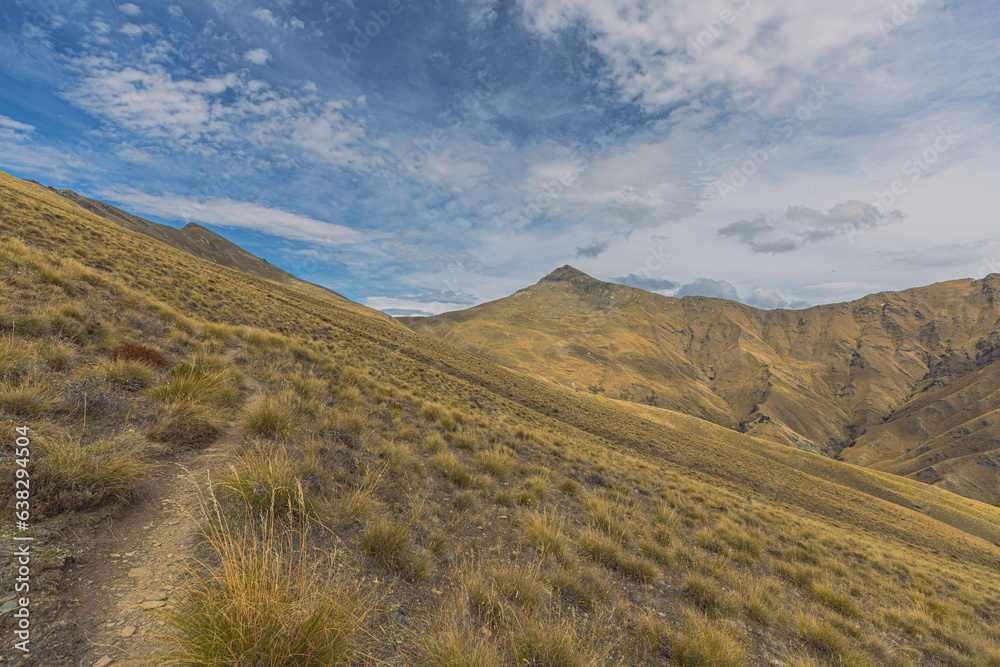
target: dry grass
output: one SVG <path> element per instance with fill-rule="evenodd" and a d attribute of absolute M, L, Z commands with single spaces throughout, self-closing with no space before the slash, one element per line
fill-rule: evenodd
<path fill-rule="evenodd" d="M 318 517 L 321 513 L 319 507 L 303 490 L 299 473 L 288 452 L 279 450 L 269 452 L 259 451 L 241 456 L 231 467 L 230 472 L 220 478 L 217 487 L 218 498 L 227 506 L 235 506 L 241 514 L 252 516 L 266 515 L 287 517 L 295 521 L 303 521 Z"/>
<path fill-rule="evenodd" d="M 747 651 L 740 641 L 733 637 L 732 633 L 723 629 L 698 612 L 685 612 L 680 629 L 671 634 L 672 653 L 675 663 L 682 667 L 738 667 L 749 664 Z"/>
<path fill-rule="evenodd" d="M 548 385 L 407 332 L 388 320 L 249 276 L 238 276 L 166 247 L 148 253 L 149 241 L 95 220 L 49 194 L 0 174 L 0 280 L 0 413 L 49 433 L 64 429 L 93 450 L 85 455 L 68 447 L 45 462 L 40 441 L 35 464 L 52 489 L 76 489 L 52 508 L 127 503 L 142 478 L 143 452 L 172 453 L 179 445 L 201 446 L 227 431 L 253 441 L 217 490 L 225 500 L 232 544 L 261 549 L 230 552 L 227 574 L 220 556 L 207 557 L 187 643 L 198 664 L 238 664 L 251 645 L 263 665 L 324 621 L 309 621 L 334 570 L 363 592 L 392 591 L 392 597 L 353 628 L 349 658 L 358 664 L 594 664 L 738 664 L 779 660 L 787 664 L 917 664 L 914 654 L 945 664 L 996 664 L 1000 597 L 994 574 L 999 552 L 959 531 L 1000 543 L 999 513 L 904 480 L 852 468 L 661 411 L 633 411 L 609 399 Z M 175 365 L 171 372 L 109 357 L 114 347 L 132 339 L 161 352 Z M 307 601 L 281 620 L 262 596 Z M 269 573 L 277 562 L 291 574 L 266 583 L 239 573 Z M 254 526 L 269 517 L 280 530 L 267 536 Z M 281 531 L 306 539 L 290 547 Z M 893 505 L 919 504 L 930 516 Z M 78 398 L 88 394 L 86 426 Z M 133 442 L 116 437 L 134 427 Z M 251 391 L 266 398 L 241 403 Z M 324 645 L 325 629 L 309 645 Z M 471 574 L 464 560 L 482 564 Z"/>
<path fill-rule="evenodd" d="M 83 510 L 110 502 L 126 502 L 131 499 L 138 486 L 145 478 L 150 465 L 146 459 L 120 442 L 105 440 L 85 445 L 64 432 L 51 437 L 38 439 L 36 449 L 37 463 L 31 478 L 33 505 L 37 513 L 53 513 Z"/>
<path fill-rule="evenodd" d="M 550 554 L 558 558 L 564 558 L 568 551 L 568 542 L 563 532 L 563 520 L 554 514 L 544 513 L 527 512 L 520 515 L 519 520 L 524 541 L 527 546 L 542 556 Z"/>
<path fill-rule="evenodd" d="M 367 595 L 339 575 L 327 554 L 312 554 L 303 535 L 279 533 L 274 523 L 265 522 L 262 529 L 235 532 L 217 513 L 208 536 L 214 559 L 196 573 L 197 582 L 184 601 L 166 615 L 178 648 L 165 656 L 164 664 L 191 667 L 221 667 L 225 665 L 259 665 L 263 667 L 284 667 L 290 665 L 349 665 L 360 653 L 362 626 L 373 605 Z"/>
<path fill-rule="evenodd" d="M 246 411 L 243 420 L 244 429 L 252 436 L 282 440 L 288 439 L 294 435 L 297 422 L 295 410 L 285 402 L 272 397 L 267 397 Z"/>

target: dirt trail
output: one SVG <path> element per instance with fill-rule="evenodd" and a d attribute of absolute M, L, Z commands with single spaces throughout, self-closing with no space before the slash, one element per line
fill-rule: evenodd
<path fill-rule="evenodd" d="M 76 657 L 79 665 L 156 665 L 157 661 L 144 659 L 163 648 L 154 636 L 167 630 L 160 613 L 170 608 L 179 587 L 187 579 L 186 566 L 193 559 L 198 525 L 193 517 L 200 516 L 198 486 L 204 487 L 209 471 L 214 476 L 225 467 L 227 458 L 232 455 L 233 443 L 220 443 L 211 449 L 187 454 L 161 466 L 150 478 L 150 495 L 101 525 L 94 533 L 84 538 L 75 550 L 77 561 L 66 570 L 67 589 L 63 593 L 63 618 L 75 624 L 92 646 Z"/>
<path fill-rule="evenodd" d="M 126 665 L 149 667 L 161 664 L 155 656 L 162 653 L 166 645 L 155 638 L 169 629 L 163 618 L 163 612 L 172 609 L 190 576 L 188 567 L 195 557 L 199 521 L 203 516 L 201 504 L 209 479 L 217 479 L 228 467 L 243 439 L 238 427 L 233 426 L 211 448 L 182 453 L 160 464 L 151 474 L 142 497 L 113 517 L 103 522 L 91 533 L 82 536 L 73 550 L 77 560 L 66 570 L 60 617 L 72 624 L 85 639 L 73 662 L 80 667 Z M 261 393 L 260 386 L 253 386 L 244 404 L 251 405 Z"/>

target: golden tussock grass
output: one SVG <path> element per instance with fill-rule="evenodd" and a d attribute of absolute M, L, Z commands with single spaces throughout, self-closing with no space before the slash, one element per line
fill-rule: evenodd
<path fill-rule="evenodd" d="M 206 535 L 213 556 L 195 570 L 195 583 L 184 600 L 165 617 L 175 632 L 167 641 L 177 646 L 162 657 L 162 664 L 192 667 L 216 667 L 247 664 L 275 667 L 290 665 L 349 665 L 362 653 L 361 635 L 365 618 L 372 611 L 373 601 L 357 584 L 343 577 L 332 564 L 331 554 L 312 551 L 303 532 L 287 532 L 269 519 L 242 530 L 234 528 L 214 510 Z"/>

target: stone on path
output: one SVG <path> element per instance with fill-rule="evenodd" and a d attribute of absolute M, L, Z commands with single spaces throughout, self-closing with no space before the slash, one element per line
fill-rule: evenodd
<path fill-rule="evenodd" d="M 110 656 L 106 655 L 94 663 L 93 667 L 106 667 L 112 664 L 113 660 Z"/>
<path fill-rule="evenodd" d="M 135 632 L 137 628 L 134 626 L 125 626 L 121 631 L 120 636 L 123 638 L 128 638 L 132 636 Z"/>

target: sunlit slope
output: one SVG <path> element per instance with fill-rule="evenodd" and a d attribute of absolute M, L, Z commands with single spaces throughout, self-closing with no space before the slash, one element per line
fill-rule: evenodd
<path fill-rule="evenodd" d="M 796 311 L 763 311 L 734 302 L 701 297 L 671 298 L 596 280 L 567 266 L 511 296 L 466 310 L 427 318 L 403 318 L 406 325 L 503 365 L 532 373 L 567 387 L 695 415 L 745 433 L 862 463 L 944 486 L 969 497 L 996 503 L 996 489 L 989 486 L 991 455 L 1000 445 L 997 427 L 986 417 L 997 407 L 990 395 L 1000 376 L 1000 365 L 995 364 L 1000 308 L 994 296 L 1000 275 L 978 281 L 960 280 L 905 291 L 871 295 L 857 301 Z M 901 426 L 906 438 L 892 437 L 894 421 L 917 410 L 926 396 L 935 396 L 934 414 L 962 415 L 961 431 L 950 432 L 948 446 L 933 441 L 944 432 Z M 932 458 L 905 455 L 935 449 Z M 942 460 L 957 459 L 941 468 Z"/>
<path fill-rule="evenodd" d="M 4 215 L 0 228 L 53 253 L 70 255 L 77 248 L 85 248 L 89 265 L 114 274 L 131 276 L 132 286 L 149 291 L 167 304 L 212 320 L 257 326 L 318 339 L 348 337 L 373 343 L 378 350 L 411 358 L 520 406 L 519 417 L 534 413 L 600 439 L 609 449 L 633 452 L 744 486 L 766 496 L 870 530 L 884 532 L 948 551 L 965 548 L 951 540 L 952 532 L 908 508 L 923 501 L 888 492 L 886 479 L 816 457 L 803 457 L 789 449 L 784 462 L 794 467 L 775 468 L 775 452 L 784 452 L 785 448 L 763 448 L 762 442 L 694 420 L 681 428 L 640 418 L 616 404 L 582 392 L 569 391 L 508 370 L 452 346 L 413 333 L 394 322 L 337 307 L 242 273 L 236 293 L 225 294 L 219 286 L 219 278 L 228 271 L 164 246 L 149 254 L 144 237 L 114 227 L 39 187 L 3 175 Z M 991 543 L 1000 543 L 1000 510 L 982 507 L 988 520 L 972 520 L 961 527 Z M 16 204 L 22 210 L 46 211 L 45 227 L 14 225 L 11 206 Z M 810 473 L 821 464 L 843 472 L 840 479 L 815 479 Z M 997 553 L 991 547 L 977 558 L 994 559 Z M 891 504 L 883 503 L 868 492 L 886 496 Z M 794 468 L 810 461 L 804 473 Z"/>
<path fill-rule="evenodd" d="M 259 488 L 299 488 L 322 528 L 309 533 L 319 549 L 336 551 L 336 571 L 381 599 L 358 639 L 362 655 L 394 664 L 437 665 L 424 642 L 431 636 L 455 646 L 460 665 L 468 647 L 485 644 L 504 658 L 487 664 L 522 664 L 526 644 L 538 652 L 559 642 L 592 657 L 555 664 L 663 665 L 673 662 L 729 664 L 989 664 L 1000 657 L 1000 596 L 995 575 L 1000 563 L 1000 509 L 878 471 L 857 467 L 723 428 L 696 418 L 562 387 L 501 366 L 387 320 L 209 262 L 96 217 L 37 186 L 0 174 L 0 364 L 21 355 L 13 373 L 0 366 L 0 423 L 25 406 L 10 399 L 54 392 L 30 417 L 40 431 L 68 430 L 67 446 L 93 442 L 95 429 L 120 430 L 111 401 L 136 419 L 131 404 L 164 410 L 159 397 L 183 376 L 158 370 L 143 389 L 116 388 L 106 377 L 113 346 L 138 340 L 163 352 L 175 369 L 203 368 L 242 378 L 260 388 L 261 402 L 231 395 L 220 409 L 246 436 L 240 459 L 218 475 L 245 475 L 247 494 L 226 501 L 227 512 L 261 512 Z M 68 399 L 83 377 L 107 394 L 104 417 L 90 402 L 85 423 Z M 142 417 L 136 437 L 147 451 L 163 422 Z M 270 430 L 267 414 L 296 425 L 282 432 Z"/>

